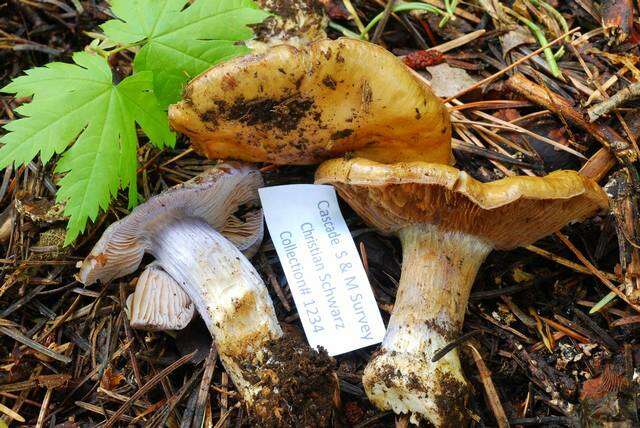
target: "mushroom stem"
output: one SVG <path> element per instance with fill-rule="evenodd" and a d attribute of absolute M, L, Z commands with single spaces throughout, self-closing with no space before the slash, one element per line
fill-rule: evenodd
<path fill-rule="evenodd" d="M 457 426 L 464 423 L 468 386 L 462 372 L 458 355 L 455 349 L 436 361 L 431 362 L 435 353 L 457 337 L 462 326 L 470 291 L 479 268 L 493 247 L 487 242 L 475 236 L 460 232 L 445 231 L 436 226 L 424 224 L 402 228 L 398 233 L 403 247 L 403 261 L 400 281 L 394 307 L 380 353 L 374 357 L 365 370 L 363 380 L 366 391 L 372 402 L 383 409 L 391 409 L 396 413 L 412 413 L 412 422 L 417 423 L 417 416 L 427 419 L 439 427 Z"/>
<path fill-rule="evenodd" d="M 305 344 L 283 334 L 266 287 L 254 267 L 235 246 L 204 220 L 186 217 L 167 222 L 150 236 L 149 251 L 161 266 L 188 294 L 214 338 L 222 363 L 247 405 L 252 421 L 257 426 L 326 426 L 331 417 L 331 396 L 325 397 L 325 390 L 333 391 L 335 385 L 329 358 L 314 352 Z M 298 377 L 298 371 L 307 371 L 303 382 Z"/>
<path fill-rule="evenodd" d="M 180 284 L 191 298 L 216 342 L 220 354 L 231 355 L 244 352 L 249 348 L 260 345 L 263 341 L 280 337 L 282 332 L 276 317 L 271 299 L 263 282 L 253 266 L 235 246 L 205 221 L 194 218 L 175 219 L 151 237 L 150 252 L 166 272 Z"/>
<path fill-rule="evenodd" d="M 256 391 L 252 391 L 251 382 L 239 364 L 246 356 L 260 352 L 266 341 L 279 338 L 283 334 L 276 317 L 271 299 L 263 282 L 252 265 L 235 246 L 205 221 L 194 218 L 175 219 L 152 236 L 150 251 L 165 271 L 181 285 L 193 302 L 215 340 L 220 357 L 235 385 L 244 391 L 243 396 L 248 403 Z"/>

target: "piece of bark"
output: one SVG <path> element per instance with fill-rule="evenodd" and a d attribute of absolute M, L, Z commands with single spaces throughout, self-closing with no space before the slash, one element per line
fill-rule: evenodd
<path fill-rule="evenodd" d="M 606 100 L 589 108 L 588 113 L 590 122 L 595 122 L 600 117 L 609 113 L 620 106 L 624 103 L 630 100 L 640 98 L 640 82 L 636 82 L 624 88 Z"/>
<path fill-rule="evenodd" d="M 628 174 L 623 169 L 613 174 L 605 188 L 610 197 L 612 214 L 614 215 L 620 255 L 620 265 L 624 278 L 624 293 L 630 301 L 636 304 L 640 303 L 640 250 L 638 246 L 640 242 L 640 226 L 637 221 L 640 216 L 638 209 L 638 193 L 632 188 Z"/>
<path fill-rule="evenodd" d="M 583 113 L 575 109 L 570 101 L 560 96 L 533 82 L 520 73 L 517 73 L 507 80 L 507 85 L 521 95 L 533 102 L 551 111 L 576 126 L 580 127 L 590 134 L 605 147 L 612 151 L 618 160 L 626 166 L 630 165 L 637 160 L 637 154 L 625 139 L 612 128 L 606 125 L 591 123 L 584 117 Z"/>
<path fill-rule="evenodd" d="M 579 172 L 588 177 L 598 182 L 603 179 L 616 164 L 616 159 L 608 149 L 603 147 L 593 154 L 589 159 L 582 167 Z"/>

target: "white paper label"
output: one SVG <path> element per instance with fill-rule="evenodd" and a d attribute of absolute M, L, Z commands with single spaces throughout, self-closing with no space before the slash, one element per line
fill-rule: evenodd
<path fill-rule="evenodd" d="M 345 353 L 381 342 L 385 332 L 381 316 L 356 247 L 339 208 L 335 188 L 326 185 L 296 184 L 262 188 L 259 192 L 267 225 L 285 274 L 309 343 L 314 348 L 322 345 L 331 356 Z"/>

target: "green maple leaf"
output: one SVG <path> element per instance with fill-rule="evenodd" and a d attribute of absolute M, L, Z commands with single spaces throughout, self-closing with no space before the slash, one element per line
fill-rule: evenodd
<path fill-rule="evenodd" d="M 110 20 L 101 26 L 106 36 L 123 45 L 130 45 L 144 42 L 143 46 L 136 55 L 133 65 L 136 72 L 149 70 L 154 72 L 154 79 L 158 96 L 162 102 L 168 104 L 178 100 L 182 86 L 189 80 L 218 62 L 249 52 L 248 48 L 236 42 L 252 38 L 253 32 L 247 25 L 261 22 L 269 15 L 258 8 L 252 0 L 197 0 L 187 7 L 188 0 L 111 0 L 111 10 L 118 19 Z"/>
<path fill-rule="evenodd" d="M 85 228 L 87 219 L 95 220 L 100 209 L 105 210 L 120 189 L 128 189 L 130 205 L 135 205 L 137 198 L 136 179 L 137 123 L 157 147 L 173 146 L 175 139 L 168 126 L 165 107 L 178 99 L 183 85 L 190 79 L 217 62 L 248 52 L 246 47 L 236 42 L 252 37 L 252 31 L 247 25 L 260 22 L 269 14 L 262 11 L 250 0 L 197 0 L 188 6 L 188 0 L 112 0 L 112 10 L 118 19 L 108 21 L 101 27 L 108 38 L 124 47 L 141 46 L 134 60 L 134 74 L 116 85 L 106 58 L 77 52 L 73 58 L 75 64 L 55 63 L 29 70 L 0 91 L 14 93 L 18 97 L 33 97 L 32 101 L 15 109 L 23 117 L 4 126 L 8 133 L 0 138 L 0 169 L 13 163 L 20 165 L 30 162 L 39 154 L 44 164 L 50 161 L 54 154 L 62 154 L 55 171 L 64 174 L 56 198 L 65 204 L 65 213 L 69 216 L 67 244 L 73 241 Z"/>
<path fill-rule="evenodd" d="M 149 72 L 140 72 L 126 78 L 116 85 L 106 59 L 81 52 L 73 55 L 74 64 L 54 62 L 42 67 L 31 69 L 0 90 L 21 97 L 33 96 L 32 101 L 15 109 L 23 118 L 9 122 L 3 129 L 10 131 L 0 138 L 0 169 L 14 163 L 19 165 L 30 162 L 39 154 L 44 164 L 55 154 L 64 153 L 56 167 L 56 172 L 67 174 L 60 180 L 56 200 L 65 203 L 65 214 L 69 216 L 66 244 L 71 243 L 84 229 L 88 218 L 94 221 L 100 209 L 106 210 L 120 188 L 129 190 L 129 204 L 134 205 L 137 199 L 136 179 L 137 145 L 136 122 L 142 128 L 152 143 L 159 147 L 175 144 L 175 136 L 169 129 L 165 112 L 153 92 L 153 75 Z"/>

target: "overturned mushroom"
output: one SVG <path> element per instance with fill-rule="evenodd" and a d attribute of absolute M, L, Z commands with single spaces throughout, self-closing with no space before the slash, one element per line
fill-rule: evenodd
<path fill-rule="evenodd" d="M 254 250 L 257 246 L 255 233 L 247 233 L 246 224 L 262 220 L 261 211 L 256 207 L 258 200 L 257 190 L 263 183 L 258 170 L 245 166 L 228 164 L 217 167 L 190 181 L 172 188 L 140 205 L 125 218 L 111 225 L 82 264 L 78 278 L 85 284 L 109 280 L 134 272 L 138 267 L 145 251 L 154 256 L 158 266 L 186 292 L 214 338 L 222 362 L 247 405 L 251 415 L 259 425 L 325 425 L 331 416 L 331 392 L 335 385 L 329 358 L 310 350 L 308 346 L 284 336 L 276 317 L 270 296 L 260 276 L 239 249 Z M 309 372 L 304 382 L 298 378 L 302 366 Z M 225 231 L 235 244 L 225 238 L 219 231 Z"/>
<path fill-rule="evenodd" d="M 339 193 L 366 221 L 386 234 L 396 234 L 401 240 L 403 251 L 403 265 L 395 304 L 381 349 L 365 369 L 363 382 L 368 396 L 378 407 L 412 415 L 412 422 L 423 416 L 438 427 L 452 427 L 464 422 L 468 388 L 455 349 L 436 361 L 431 361 L 435 353 L 457 337 L 462 326 L 470 290 L 477 272 L 488 253 L 494 249 L 506 250 L 529 244 L 561 228 L 570 221 L 587 218 L 608 207 L 607 197 L 596 183 L 573 171 L 557 171 L 545 177 L 512 177 L 489 183 L 480 183 L 465 173 L 449 166 L 416 162 L 385 165 L 361 159 L 345 160 L 337 159 L 322 163 L 316 174 L 316 182 L 334 185 Z"/>
<path fill-rule="evenodd" d="M 184 100 L 170 107 L 169 116 L 172 127 L 190 137 L 195 148 L 209 158 L 231 158 L 280 164 L 310 164 L 351 152 L 357 156 L 383 162 L 418 160 L 449 164 L 452 159 L 450 143 L 450 123 L 447 109 L 428 87 L 420 82 L 402 62 L 384 48 L 362 41 L 347 39 L 317 41 L 300 50 L 286 45 L 277 46 L 260 55 L 249 55 L 217 65 L 191 81 L 184 91 Z"/>

